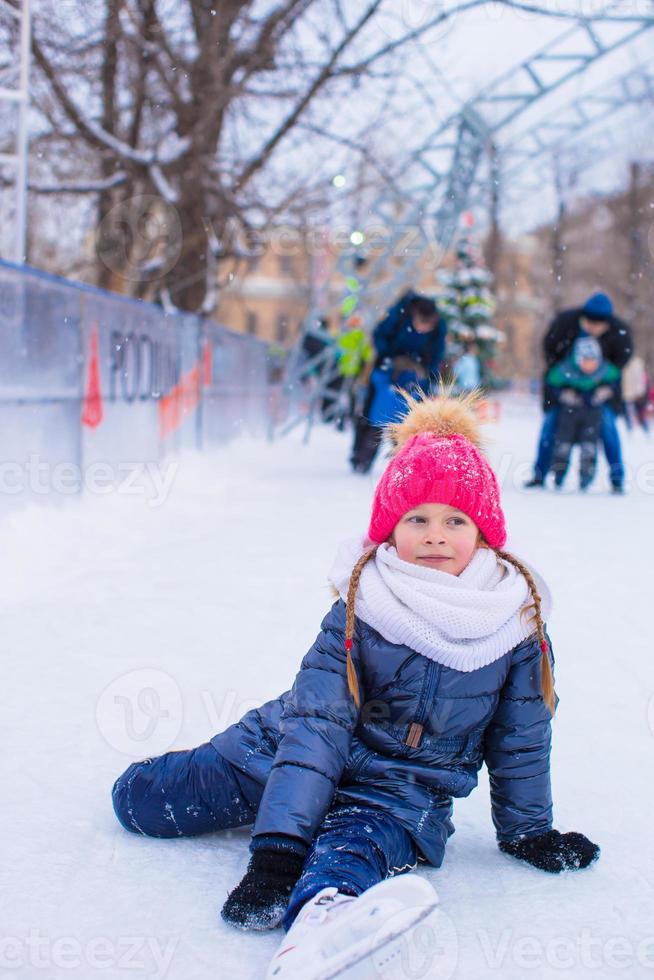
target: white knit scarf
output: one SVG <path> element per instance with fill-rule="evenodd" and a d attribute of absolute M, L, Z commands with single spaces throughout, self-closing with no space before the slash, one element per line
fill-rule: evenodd
<path fill-rule="evenodd" d="M 530 613 L 520 615 L 522 609 L 531 603 L 528 585 L 523 575 L 512 565 L 502 560 L 491 549 L 479 548 L 465 569 L 457 576 L 400 560 L 393 546 L 386 543 L 378 548 L 375 558 L 367 563 L 361 575 L 355 606 L 356 615 L 392 643 L 405 645 L 428 658 L 459 671 L 469 672 L 494 662 L 534 632 L 535 627 Z M 364 540 L 345 541 L 339 549 L 328 578 L 346 601 L 349 580 L 354 566 L 366 548 Z M 542 599 L 541 609 L 544 621 L 551 611 L 551 595 L 542 577 L 529 565 Z"/>

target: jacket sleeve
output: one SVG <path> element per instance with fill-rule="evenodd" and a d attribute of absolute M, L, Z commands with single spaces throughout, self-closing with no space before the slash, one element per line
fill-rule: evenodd
<path fill-rule="evenodd" d="M 525 836 L 536 836 L 552 828 L 552 805 L 550 776 L 551 716 L 541 694 L 541 651 L 537 640 L 532 638 L 516 648 L 510 671 L 502 690 L 498 707 L 485 733 L 484 760 L 489 771 L 493 822 L 500 842 Z M 554 664 L 550 648 L 550 661 Z"/>
<path fill-rule="evenodd" d="M 552 367 L 547 373 L 545 380 L 546 385 L 559 389 L 562 388 L 566 385 L 567 379 L 559 363 Z"/>
<path fill-rule="evenodd" d="M 447 329 L 447 322 L 441 313 L 436 327 L 437 335 L 431 354 L 431 360 L 429 372 L 434 380 L 438 378 L 445 351 L 445 344 Z"/>
<path fill-rule="evenodd" d="M 613 363 L 608 360 L 605 364 L 605 370 L 599 386 L 608 385 L 612 390 L 612 400 L 614 404 L 620 404 L 622 399 L 621 382 L 621 370 Z"/>
<path fill-rule="evenodd" d="M 396 304 L 389 309 L 385 318 L 375 328 L 373 334 L 373 342 L 379 359 L 390 355 L 393 345 L 393 341 L 395 333 L 402 321 L 406 316 L 409 303 L 417 295 L 409 289 Z"/>
<path fill-rule="evenodd" d="M 566 376 L 562 370 L 561 365 L 557 364 L 550 368 L 545 377 L 543 387 L 544 404 L 545 409 L 553 407 L 559 406 L 562 391 L 569 383 Z"/>
<path fill-rule="evenodd" d="M 611 340 L 609 360 L 619 368 L 623 368 L 627 364 L 633 353 L 633 342 L 630 328 L 625 322 L 618 318 L 614 318 L 611 328 Z"/>
<path fill-rule="evenodd" d="M 572 341 L 577 331 L 577 321 L 572 322 L 570 316 L 570 310 L 558 315 L 553 319 L 543 340 L 543 350 L 547 367 L 551 367 L 567 355 L 572 345 Z"/>
<path fill-rule="evenodd" d="M 345 607 L 340 599 L 323 621 L 321 632 L 305 657 L 285 705 L 280 724 L 281 738 L 263 794 L 253 832 L 255 848 L 258 835 L 286 835 L 310 843 L 329 808 L 349 755 L 352 738 L 358 719 L 359 712 L 348 688 L 346 674 L 346 655 L 344 647 Z M 358 636 L 355 632 L 355 663 Z"/>

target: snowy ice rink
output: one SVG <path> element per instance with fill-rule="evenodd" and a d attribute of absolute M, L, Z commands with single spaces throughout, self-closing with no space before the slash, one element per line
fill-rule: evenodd
<path fill-rule="evenodd" d="M 0 522 L 4 648 L 1 829 L 3 839 L 0 978 L 258 980 L 281 935 L 242 935 L 222 924 L 218 909 L 247 864 L 247 831 L 169 842 L 135 837 L 117 825 L 109 795 L 114 779 L 132 760 L 205 741 L 253 705 L 286 690 L 331 601 L 325 578 L 338 540 L 365 528 L 375 477 L 353 477 L 345 464 L 350 436 L 320 429 L 306 448 L 297 433 L 276 446 L 252 441 L 236 442 L 214 455 L 178 461 L 171 494 L 159 507 L 149 506 L 143 495 L 98 496 L 11 512 Z M 475 795 L 455 805 L 456 828 L 442 869 L 426 871 L 442 898 L 443 926 L 441 949 L 425 971 L 422 960 L 407 961 L 406 978 L 500 978 L 506 980 L 654 975 L 654 689 L 652 557 L 654 550 L 654 438 L 621 432 L 631 476 L 625 498 L 613 498 L 600 486 L 588 495 L 520 490 L 529 471 L 540 414 L 534 400 L 506 400 L 490 454 L 501 476 L 511 549 L 531 560 L 548 578 L 556 605 L 549 626 L 557 659 L 557 686 L 561 701 L 554 728 L 553 777 L 556 827 L 582 831 L 603 847 L 600 862 L 587 872 L 551 877 L 501 855 L 494 843 L 485 774 Z"/>

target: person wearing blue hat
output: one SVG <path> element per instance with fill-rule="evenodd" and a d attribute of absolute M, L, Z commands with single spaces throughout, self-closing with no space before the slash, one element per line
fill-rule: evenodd
<path fill-rule="evenodd" d="M 587 299 L 583 306 L 562 311 L 552 321 L 543 342 L 543 350 L 546 362 L 546 373 L 569 356 L 577 338 L 586 336 L 594 338 L 599 342 L 603 359 L 622 371 L 633 353 L 633 342 L 629 326 L 615 315 L 611 298 L 603 292 L 596 292 Z M 617 385 L 613 397 L 601 406 L 600 435 L 609 467 L 612 490 L 617 494 L 623 493 L 624 468 L 616 417 L 621 410 L 620 394 Z M 543 384 L 543 409 L 545 414 L 539 437 L 537 457 L 532 478 L 525 483 L 525 487 L 543 487 L 551 465 L 560 408 L 554 400 L 551 387 Z"/>

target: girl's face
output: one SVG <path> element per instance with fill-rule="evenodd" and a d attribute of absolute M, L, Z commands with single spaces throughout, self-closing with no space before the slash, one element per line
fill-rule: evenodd
<path fill-rule="evenodd" d="M 428 503 L 419 506 L 406 513 L 397 524 L 389 540 L 395 547 L 400 558 L 407 562 L 436 569 L 458 576 L 468 564 L 480 543 L 481 536 L 476 525 L 466 514 L 448 505 Z"/>

